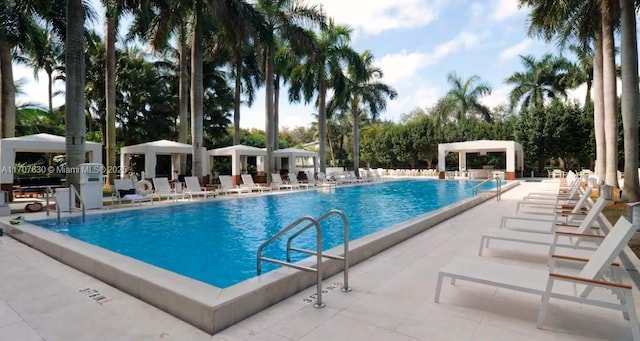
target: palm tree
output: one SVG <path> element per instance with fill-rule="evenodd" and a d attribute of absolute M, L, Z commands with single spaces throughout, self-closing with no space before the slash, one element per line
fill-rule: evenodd
<path fill-rule="evenodd" d="M 307 24 L 321 24 L 326 19 L 317 6 L 306 6 L 301 4 L 296 0 L 258 0 L 256 5 L 259 11 L 264 15 L 266 22 L 266 30 L 271 36 L 266 37 L 262 42 L 265 59 L 265 80 L 266 84 L 265 105 L 266 145 L 266 154 L 264 165 L 268 178 L 275 168 L 273 162 L 274 138 L 274 61 L 277 48 L 277 36 L 291 44 L 292 48 L 297 51 L 311 49 L 314 44 L 313 36 L 301 25 Z M 324 150 L 320 151 L 321 158 Z"/>
<path fill-rule="evenodd" d="M 291 74 L 290 101 L 300 101 L 301 94 L 307 104 L 311 101 L 313 94 L 317 92 L 316 104 L 318 108 L 319 154 L 320 172 L 326 172 L 327 111 L 326 106 L 326 99 L 327 85 L 342 87 L 346 84 L 342 68 L 346 66 L 354 70 L 358 70 L 358 74 L 364 73 L 362 59 L 349 45 L 352 29 L 347 26 L 336 25 L 330 19 L 327 29 L 321 30 L 316 39 L 316 48 L 308 53 L 303 63 L 293 68 Z"/>
<path fill-rule="evenodd" d="M 190 48 L 187 43 L 189 34 L 188 25 L 188 16 L 174 14 L 177 4 L 169 0 L 158 0 L 141 3 L 133 13 L 134 17 L 128 38 L 132 38 L 138 35 L 145 39 L 150 41 L 155 50 L 162 50 L 167 48 L 171 37 L 176 37 L 179 73 L 178 86 L 179 118 L 178 143 L 188 143 L 189 123 L 189 88 L 190 80 L 188 67 L 189 63 Z M 180 154 L 180 171 L 184 172 L 186 168 L 186 155 Z M 188 9 L 180 8 L 185 11 Z"/>
<path fill-rule="evenodd" d="M 635 202 L 640 201 L 640 188 L 637 169 L 638 157 L 638 118 L 640 114 L 638 108 L 640 104 L 640 94 L 638 88 L 639 79 L 638 74 L 638 62 L 636 28 L 636 23 L 634 3 L 631 1 L 620 1 L 621 29 L 621 41 L 620 48 L 621 52 L 622 78 L 622 116 L 624 131 L 624 148 L 625 166 L 624 170 L 625 178 L 623 192 L 623 199 L 628 202 Z"/>
<path fill-rule="evenodd" d="M 246 20 L 238 22 L 238 25 L 231 27 L 222 27 L 218 28 L 216 49 L 222 50 L 223 48 L 229 54 L 230 64 L 234 71 L 233 73 L 235 80 L 233 128 L 233 144 L 236 145 L 240 143 L 240 111 L 242 91 L 244 82 L 244 92 L 248 97 L 247 105 L 252 105 L 255 91 L 255 86 L 259 85 L 261 81 L 257 65 L 256 53 L 255 52 L 257 43 L 264 32 L 264 19 L 258 12 Z"/>
<path fill-rule="evenodd" d="M 107 169 L 114 169 L 116 162 L 116 126 L 115 122 L 116 108 L 116 51 L 115 44 L 117 29 L 120 17 L 128 10 L 135 6 L 128 1 L 112 0 L 102 0 L 104 6 L 106 10 L 105 29 L 105 47 L 106 62 L 105 75 L 106 122 L 105 136 L 106 156 L 106 163 Z M 107 172 L 106 177 L 107 184 L 111 183 L 116 174 L 112 172 Z"/>
<path fill-rule="evenodd" d="M 603 50 L 603 40 L 606 39 L 612 42 L 613 36 L 605 37 L 603 33 L 602 10 L 601 1 L 589 0 L 591 1 L 577 0 L 558 1 L 552 0 L 519 0 L 520 5 L 527 5 L 532 7 L 529 24 L 529 34 L 540 36 L 548 41 L 556 38 L 560 47 L 564 47 L 568 42 L 573 40 L 580 44 L 587 44 L 592 41 L 594 45 L 593 77 L 594 123 L 596 146 L 596 174 L 600 181 L 611 178 L 606 172 L 611 172 L 607 167 L 609 153 L 617 154 L 617 150 L 610 150 L 611 144 L 606 142 L 605 125 L 605 111 L 604 98 L 611 95 L 611 89 L 605 94 L 603 84 L 604 71 L 603 66 L 604 57 Z M 607 72 L 611 72 L 611 68 L 607 67 Z M 611 56 L 606 58 L 611 61 Z"/>
<path fill-rule="evenodd" d="M 33 31 L 23 52 L 26 58 L 25 63 L 34 68 L 34 77 L 37 81 L 39 71 L 43 70 L 47 73 L 48 91 L 48 110 L 51 115 L 53 112 L 53 91 L 54 73 L 62 69 L 62 65 L 64 53 L 64 48 L 61 42 L 55 34 L 51 30 L 50 23 L 45 23 L 45 26 Z"/>
<path fill-rule="evenodd" d="M 67 23 L 65 72 L 66 76 L 65 106 L 66 142 L 66 150 L 67 166 L 73 169 L 78 167 L 85 159 L 85 142 L 86 120 L 84 108 L 85 74 L 84 37 L 84 9 L 82 0 L 67 0 Z M 72 185 L 79 189 L 79 173 L 73 172 L 67 175 L 67 184 Z"/>
<path fill-rule="evenodd" d="M 365 50 L 360 56 L 363 64 L 363 68 L 353 67 L 348 68 L 348 77 L 343 89 L 341 86 L 336 88 L 337 103 L 342 103 L 350 110 L 352 119 L 353 130 L 352 134 L 353 148 L 353 162 L 354 172 L 359 176 L 359 125 L 360 115 L 367 112 L 375 119 L 378 114 L 386 109 L 386 98 L 394 99 L 398 96 L 395 89 L 381 82 L 383 77 L 383 73 L 381 69 L 373 65 L 374 57 L 370 50 Z"/>
<path fill-rule="evenodd" d="M 603 81 L 604 117 L 605 142 L 606 146 L 605 184 L 618 188 L 617 171 L 618 158 L 617 147 L 618 132 L 617 111 L 617 98 L 616 85 L 617 77 L 616 73 L 615 54 L 614 27 L 618 10 L 618 1 L 608 0 L 601 0 L 602 46 L 603 57 L 602 62 Z M 633 167 L 638 167 L 636 162 Z"/>
<path fill-rule="evenodd" d="M 550 54 L 546 54 L 539 60 L 530 55 L 526 56 L 520 56 L 522 64 L 525 68 L 525 72 L 516 72 L 506 79 L 504 83 L 515 85 L 514 89 L 510 93 L 510 102 L 512 109 L 520 103 L 522 110 L 526 108 L 539 108 L 543 107 L 546 101 L 554 98 L 561 97 L 566 98 L 566 94 L 570 81 L 570 74 L 571 64 L 565 57 L 556 57 Z"/>
<path fill-rule="evenodd" d="M 491 94 L 491 87 L 487 84 L 481 81 L 479 76 L 475 75 L 470 77 L 464 81 L 454 73 L 450 73 L 447 78 L 447 79 L 452 89 L 445 95 L 455 103 L 456 103 L 457 119 L 462 120 L 466 119 L 468 113 L 473 113 L 478 114 L 487 122 L 493 122 L 491 111 L 479 102 L 480 98 Z"/>
<path fill-rule="evenodd" d="M 28 40 L 27 35 L 37 29 L 35 17 L 35 9 L 29 1 L 21 4 L 16 1 L 4 1 L 0 9 L 0 114 L 0 137 L 11 137 L 15 136 L 15 117 L 16 113 L 15 96 L 16 90 L 13 78 L 12 55 L 12 50 L 17 46 Z"/>

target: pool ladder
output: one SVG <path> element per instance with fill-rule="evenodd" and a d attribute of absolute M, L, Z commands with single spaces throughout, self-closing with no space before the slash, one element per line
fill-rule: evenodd
<path fill-rule="evenodd" d="M 316 273 L 316 282 L 317 300 L 313 307 L 322 308 L 326 305 L 322 301 L 322 257 L 331 259 L 342 260 L 344 266 L 343 273 L 344 277 L 343 284 L 341 291 L 348 292 L 352 290 L 348 284 L 348 272 L 349 264 L 348 260 L 349 246 L 349 225 L 347 217 L 342 211 L 333 209 L 327 212 L 318 218 L 314 218 L 309 216 L 303 216 L 271 237 L 260 245 L 257 251 L 257 274 L 261 276 L 262 270 L 262 262 L 265 261 L 305 271 Z M 320 222 L 333 215 L 337 215 L 341 217 L 343 222 L 344 238 L 344 252 L 342 256 L 323 253 L 322 246 L 322 231 Z M 263 249 L 268 245 L 281 237 L 286 233 L 303 224 L 308 223 L 287 238 L 286 261 L 266 257 L 262 255 Z M 292 241 L 306 231 L 315 226 L 316 231 L 316 251 L 291 246 Z M 301 265 L 291 262 L 291 251 L 294 251 L 316 256 L 316 268 Z"/>
<path fill-rule="evenodd" d="M 493 180 L 497 181 L 496 182 L 496 197 L 497 201 L 501 201 L 501 192 L 502 180 L 499 176 L 495 176 L 493 177 L 485 180 L 478 184 L 473 187 L 473 195 L 477 195 L 480 187 L 485 184 Z"/>
<path fill-rule="evenodd" d="M 79 209 L 75 207 L 74 197 L 78 198 L 80 205 L 80 209 L 82 213 L 82 220 L 85 221 L 85 206 L 81 196 L 73 184 L 69 184 L 70 195 L 68 196 L 69 200 L 68 206 L 70 215 L 74 209 Z M 54 190 L 49 186 L 47 186 L 46 189 L 45 199 L 46 215 L 49 216 L 50 206 L 50 197 L 53 198 L 56 205 L 57 223 L 59 224 L 61 220 L 61 211 L 60 206 L 58 203 L 58 199 Z"/>

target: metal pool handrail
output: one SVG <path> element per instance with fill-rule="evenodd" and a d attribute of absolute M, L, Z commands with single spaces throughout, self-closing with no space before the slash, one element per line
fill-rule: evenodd
<path fill-rule="evenodd" d="M 473 187 L 473 195 L 477 195 L 479 187 L 493 180 L 497 181 L 496 182 L 496 197 L 497 201 L 501 201 L 501 183 L 502 181 L 499 176 L 493 176 L 495 177 L 491 178 L 485 180 L 478 184 Z"/>
<path fill-rule="evenodd" d="M 313 307 L 322 308 L 326 305 L 322 301 L 322 272 L 321 268 L 322 256 L 322 235 L 320 225 L 317 220 L 309 216 L 305 216 L 298 219 L 294 222 L 271 237 L 260 245 L 257 251 L 257 274 L 260 275 L 262 271 L 262 261 L 266 261 L 286 266 L 305 271 L 316 272 L 317 300 Z M 270 244 L 292 229 L 306 221 L 310 221 L 311 225 L 316 227 L 317 236 L 316 237 L 317 248 L 316 253 L 316 268 L 309 267 L 262 256 L 262 252 L 265 246 Z"/>
<path fill-rule="evenodd" d="M 46 206 L 46 215 L 49 216 L 50 204 L 49 199 L 49 195 L 52 195 L 56 204 L 57 222 L 59 225 L 61 212 L 55 193 L 51 187 L 47 185 L 46 190 L 46 196 L 45 200 Z M 82 212 L 82 220 L 85 221 L 85 207 L 84 202 L 82 198 L 77 190 L 73 184 L 69 185 L 69 190 L 73 192 L 80 202 L 80 208 Z M 75 203 L 73 203 L 73 195 L 69 195 L 69 213 L 71 213 L 75 207 Z"/>
<path fill-rule="evenodd" d="M 338 215 L 343 219 L 344 241 L 344 251 L 343 256 L 328 254 L 323 254 L 323 256 L 330 259 L 343 260 L 343 277 L 344 275 L 343 286 L 340 291 L 347 292 L 353 290 L 349 287 L 348 278 L 348 274 L 349 264 L 348 260 L 349 248 L 349 223 L 345 214 L 339 210 L 334 209 L 327 212 L 315 220 L 319 223 L 332 215 Z M 287 262 L 291 262 L 291 250 L 312 255 L 316 254 L 314 251 L 290 246 L 293 240 L 313 226 L 313 224 L 309 224 L 296 232 L 288 238 L 286 252 Z"/>

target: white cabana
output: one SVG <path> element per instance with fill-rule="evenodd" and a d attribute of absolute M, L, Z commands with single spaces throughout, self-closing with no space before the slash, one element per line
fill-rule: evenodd
<path fill-rule="evenodd" d="M 247 162 L 247 157 L 252 156 L 260 157 L 264 158 L 266 155 L 266 150 L 261 148 L 239 144 L 237 145 L 214 149 L 207 151 L 209 161 L 210 169 L 213 164 L 213 156 L 230 156 L 232 160 L 232 176 L 234 184 L 240 184 L 242 171 L 246 170 Z M 257 160 L 257 170 L 264 171 L 264 164 L 263 160 Z"/>
<path fill-rule="evenodd" d="M 473 141 L 438 144 L 438 164 L 439 176 L 441 179 L 445 177 L 446 166 L 445 161 L 446 154 L 450 152 L 455 152 L 459 153 L 459 170 L 463 171 L 467 170 L 466 163 L 466 157 L 467 153 L 476 153 L 485 154 L 488 152 L 506 152 L 506 163 L 505 178 L 508 180 L 514 180 L 516 177 L 516 171 L 522 172 L 524 161 L 522 145 L 514 141 L 494 140 L 478 140 Z"/>
<path fill-rule="evenodd" d="M 193 154 L 193 149 L 191 145 L 167 140 L 159 140 L 140 144 L 122 147 L 120 151 L 121 177 L 124 177 L 130 161 L 133 154 L 145 155 L 145 165 L 144 170 L 146 178 L 152 178 L 156 176 L 157 155 L 171 155 L 172 175 L 175 170 L 179 173 L 185 170 L 180 170 L 179 159 L 179 154 Z M 201 148 L 201 152 L 203 157 L 202 168 L 202 174 L 208 174 L 206 158 L 206 148 Z"/>
<path fill-rule="evenodd" d="M 316 174 L 317 163 L 318 153 L 316 152 L 295 148 L 286 148 L 284 149 L 275 150 L 273 154 L 275 158 L 288 158 L 288 165 L 287 169 L 290 174 L 297 174 L 297 159 L 301 160 L 301 165 L 304 166 L 308 164 L 313 167 L 314 174 Z"/>
<path fill-rule="evenodd" d="M 66 137 L 43 133 L 39 134 L 0 139 L 0 166 L 3 168 L 0 176 L 0 183 L 3 190 L 11 191 L 13 184 L 13 168 L 15 164 L 15 158 L 16 152 L 43 153 L 66 153 Z M 88 154 L 89 162 L 94 163 L 102 163 L 102 146 L 100 143 L 85 141 L 85 149 Z"/>

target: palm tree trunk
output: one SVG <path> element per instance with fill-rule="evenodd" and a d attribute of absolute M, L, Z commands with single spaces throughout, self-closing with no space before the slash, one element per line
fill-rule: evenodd
<path fill-rule="evenodd" d="M 273 130 L 274 130 L 273 137 L 274 138 L 273 143 L 274 150 L 279 150 L 279 105 L 280 83 L 280 76 L 275 74 L 274 81 L 274 102 Z"/>
<path fill-rule="evenodd" d="M 106 165 L 108 170 L 115 170 L 116 160 L 116 126 L 115 122 L 116 104 L 116 78 L 115 37 L 115 18 L 106 18 L 106 35 L 105 39 L 106 51 L 106 72 L 105 76 L 106 104 Z M 116 174 L 110 171 L 106 175 L 107 184 L 111 184 Z"/>
<path fill-rule="evenodd" d="M 233 145 L 237 145 L 240 144 L 240 105 L 241 101 L 242 79 L 242 60 L 240 55 L 238 54 L 235 61 L 235 68 L 236 66 L 235 75 L 235 82 L 234 105 L 234 109 L 233 122 L 234 126 L 233 137 Z"/>
<path fill-rule="evenodd" d="M 326 97 L 326 82 L 323 70 L 320 70 L 319 81 L 318 108 L 318 112 L 319 152 L 319 171 L 326 174 L 326 152 L 327 130 L 326 105 L 325 101 Z"/>
<path fill-rule="evenodd" d="M 610 7 L 612 6 L 611 1 L 603 1 L 602 6 L 602 29 L 603 69 L 604 120 L 605 132 L 606 153 L 605 178 L 605 184 L 618 188 L 617 173 L 617 140 L 618 136 L 617 125 L 617 105 L 616 82 L 615 50 L 613 21 Z"/>
<path fill-rule="evenodd" d="M 66 55 L 65 66 L 66 64 L 66 78 L 65 103 L 66 148 L 67 166 L 72 169 L 77 169 L 80 163 L 84 162 L 85 156 L 85 142 L 86 120 L 84 108 L 85 96 L 85 69 L 84 46 L 84 8 L 81 0 L 67 0 L 67 20 Z M 67 185 L 73 185 L 79 189 L 79 172 L 72 172 L 67 175 Z"/>
<path fill-rule="evenodd" d="M 359 176 L 359 116 L 358 107 L 356 103 L 352 103 L 352 117 L 353 121 L 352 125 L 353 129 L 352 134 L 353 134 L 352 138 L 353 144 L 353 166 L 356 176 Z"/>
<path fill-rule="evenodd" d="M 49 108 L 48 112 L 50 116 L 53 115 L 53 105 L 52 101 L 53 93 L 53 80 L 52 73 L 50 70 L 47 72 L 48 86 L 48 104 Z"/>
<path fill-rule="evenodd" d="M 630 202 L 635 202 L 640 201 L 640 185 L 638 177 L 638 124 L 640 99 L 638 69 L 638 62 L 636 28 L 636 22 L 634 4 L 632 1 L 620 0 L 621 18 L 621 42 L 620 47 L 621 51 L 622 79 L 622 115 L 624 135 L 624 147 L 625 165 L 624 170 L 625 178 L 623 192 L 623 200 Z"/>
<path fill-rule="evenodd" d="M 189 99 L 189 76 L 187 64 L 188 62 L 189 47 L 187 43 L 187 36 L 185 24 L 181 24 L 178 37 L 179 41 L 179 116 L 180 122 L 179 129 L 178 142 L 183 143 L 188 143 Z M 180 154 L 180 170 L 183 174 L 186 172 L 187 156 L 184 154 Z"/>
<path fill-rule="evenodd" d="M 273 118 L 274 113 L 273 102 L 274 97 L 273 78 L 273 60 L 274 58 L 272 48 L 271 46 L 267 46 L 266 56 L 265 77 L 266 86 L 265 95 L 265 106 L 266 142 L 265 140 L 266 148 L 266 156 L 264 162 L 264 166 L 268 183 L 271 183 L 271 175 L 274 171 L 273 148 L 273 136 L 274 132 L 273 127 L 274 123 Z"/>
<path fill-rule="evenodd" d="M 336 162 L 335 158 L 335 154 L 333 146 L 331 140 L 331 132 L 330 134 L 331 129 L 327 128 L 327 134 L 326 132 L 327 137 L 326 140 L 329 147 L 329 151 L 331 156 L 332 163 L 332 166 L 335 166 Z"/>
<path fill-rule="evenodd" d="M 15 137 L 15 118 L 16 114 L 15 97 L 15 85 L 13 81 L 12 56 L 11 51 L 5 42 L 0 41 L 0 86 L 1 90 L 0 103 L 0 138 Z"/>
<path fill-rule="evenodd" d="M 203 85 L 203 65 L 202 42 L 202 26 L 200 13 L 196 13 L 192 39 L 191 62 L 191 112 L 192 118 L 191 122 L 192 142 L 193 153 L 192 158 L 192 175 L 198 177 L 202 182 L 202 164 L 203 162 L 201 150 L 203 143 L 203 98 L 204 94 Z"/>
<path fill-rule="evenodd" d="M 596 29 L 595 38 L 593 74 L 594 74 L 593 81 L 594 121 L 594 128 L 596 148 L 596 163 L 595 167 L 596 175 L 600 184 L 604 182 L 606 171 L 605 167 L 606 163 L 606 151 L 604 121 L 603 76 L 602 32 Z"/>

